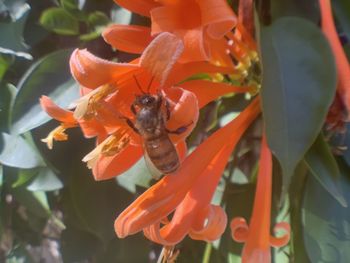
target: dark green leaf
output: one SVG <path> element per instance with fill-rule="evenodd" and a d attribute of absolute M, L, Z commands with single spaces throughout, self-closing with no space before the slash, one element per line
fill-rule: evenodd
<path fill-rule="evenodd" d="M 40 18 L 40 24 L 44 26 L 46 29 L 62 35 L 77 35 L 79 32 L 79 21 L 73 16 L 63 8 L 51 8 L 44 11 Z"/>
<path fill-rule="evenodd" d="M 318 27 L 304 19 L 292 17 L 277 19 L 271 26 L 261 28 L 260 44 L 263 69 L 263 87 L 262 92 L 263 112 L 266 124 L 266 130 L 269 146 L 281 164 L 284 174 L 284 183 L 287 185 L 296 166 L 318 135 L 335 93 L 336 85 L 336 70 L 333 56 L 328 43 Z"/>
<path fill-rule="evenodd" d="M 347 37 L 350 41 L 350 2 L 347 0 L 335 0 L 337 1 L 332 1 L 332 5 L 334 9 L 336 16 L 338 19 L 342 29 L 347 36 Z"/>
<path fill-rule="evenodd" d="M 4 166 L 0 165 L 0 188 L 1 188 L 3 181 L 3 167 Z"/>
<path fill-rule="evenodd" d="M 42 168 L 40 168 L 37 175 L 33 181 L 27 186 L 27 189 L 31 191 L 52 191 L 60 189 L 64 186 L 63 185 L 59 178 L 56 175 L 50 168 L 46 167 Z"/>
<path fill-rule="evenodd" d="M 12 59 L 8 58 L 8 56 L 6 56 L 0 55 L 0 83 L 4 75 L 12 63 Z"/>
<path fill-rule="evenodd" d="M 79 90 L 77 85 L 70 75 L 69 66 L 69 57 L 72 50 L 60 50 L 50 54 L 41 59 L 30 68 L 20 81 L 18 85 L 19 92 L 18 93 L 14 104 L 12 121 L 13 125 L 11 128 L 12 133 L 20 134 L 39 126 L 51 119 L 42 109 L 39 103 L 39 99 L 42 95 L 46 95 L 53 99 L 55 103 L 64 108 L 68 106 L 74 99 L 79 97 Z"/>
<path fill-rule="evenodd" d="M 310 0 L 306 1 L 302 0 L 279 0 L 277 1 L 271 1 L 271 14 L 273 19 L 276 19 L 284 16 L 295 16 L 300 17 L 311 20 L 312 21 L 316 23 L 319 21 L 319 17 L 320 17 L 318 8 L 314 8 L 318 5 L 318 0 Z"/>
<path fill-rule="evenodd" d="M 29 191 L 23 187 L 19 187 L 17 188 L 13 188 L 11 189 L 11 193 L 17 201 L 25 207 L 31 212 L 39 217 L 46 218 L 50 215 L 50 212 L 46 197 L 46 194 L 43 192 L 33 192 Z"/>
<path fill-rule="evenodd" d="M 305 161 L 311 173 L 326 190 L 343 206 L 346 207 L 347 205 L 346 201 L 343 196 L 339 182 L 340 176 L 340 172 L 336 161 L 330 149 L 323 136 L 319 135 L 315 142 L 308 151 L 305 156 Z"/>
<path fill-rule="evenodd" d="M 4 165 L 8 166 L 13 167 L 28 169 L 40 166 L 44 166 L 44 162 L 42 158 L 32 146 L 25 140 L 21 136 L 11 135 L 2 132 L 3 145 L 4 143 L 2 150 L 0 154 L 0 162 Z"/>
<path fill-rule="evenodd" d="M 67 10 L 76 10 L 81 9 L 82 5 L 80 4 L 81 0 L 62 0 L 60 1 L 63 8 Z M 85 2 L 84 0 L 83 2 Z"/>
<path fill-rule="evenodd" d="M 306 185 L 304 203 L 303 201 L 304 234 L 304 238 L 307 252 L 310 258 L 311 262 L 350 262 L 350 250 L 348 249 L 350 245 L 350 207 L 344 208 L 322 187 L 320 185 L 313 177 L 309 177 Z M 349 168 L 340 166 L 341 170 L 341 185 L 347 202 L 350 203 L 350 191 Z"/>
<path fill-rule="evenodd" d="M 96 11 L 88 15 L 88 21 L 91 25 L 95 27 L 95 28 L 107 25 L 110 21 L 108 17 L 102 12 L 98 11 Z"/>
<path fill-rule="evenodd" d="M 0 129 L 4 131 L 8 129 L 9 128 L 9 124 L 11 113 L 11 111 L 17 91 L 16 87 L 10 84 L 6 84 L 8 85 L 0 85 Z"/>
<path fill-rule="evenodd" d="M 32 59 L 31 55 L 25 52 L 28 48 L 24 42 L 23 37 L 23 32 L 24 28 L 30 8 L 28 4 L 24 3 L 20 3 L 20 7 L 13 9 L 13 13 L 10 13 L 12 17 L 12 21 L 6 22 L 0 22 L 0 53 L 8 54 L 22 57 L 28 59 Z"/>

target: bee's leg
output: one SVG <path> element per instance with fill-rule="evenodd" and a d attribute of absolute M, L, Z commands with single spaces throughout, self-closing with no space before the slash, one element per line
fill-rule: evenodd
<path fill-rule="evenodd" d="M 120 118 L 124 119 L 125 119 L 125 120 L 129 127 L 133 129 L 137 134 L 140 134 L 139 130 L 135 127 L 134 123 L 128 118 L 124 116 Z"/>
<path fill-rule="evenodd" d="M 165 100 L 166 115 L 166 120 L 168 121 L 170 118 L 171 113 L 170 110 L 170 104 L 168 100 Z"/>
<path fill-rule="evenodd" d="M 186 131 L 189 126 L 193 124 L 193 120 L 192 122 L 184 126 L 182 126 L 178 128 L 175 130 L 168 130 L 166 127 L 166 131 L 170 134 L 179 134 L 177 135 L 181 134 Z"/>
<path fill-rule="evenodd" d="M 135 115 L 137 114 L 135 107 L 134 103 L 133 105 L 132 103 L 130 107 L 131 112 Z"/>

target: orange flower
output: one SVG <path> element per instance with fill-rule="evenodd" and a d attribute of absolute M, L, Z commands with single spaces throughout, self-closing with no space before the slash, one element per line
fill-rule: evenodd
<path fill-rule="evenodd" d="M 267 263 L 271 262 L 270 246 L 280 247 L 285 245 L 289 242 L 290 234 L 290 227 L 288 223 L 284 222 L 278 223 L 273 230 L 277 231 L 281 229 L 287 233 L 282 237 L 277 238 L 270 236 L 271 199 L 272 185 L 272 158 L 271 153 L 266 143 L 265 137 L 263 137 L 261 146 L 260 165 L 257 182 L 254 205 L 253 212 L 249 227 L 244 218 L 234 218 L 231 223 L 232 237 L 236 242 L 245 242 L 242 254 L 242 262 L 253 263 Z"/>
<path fill-rule="evenodd" d="M 203 61 L 210 61 L 214 63 L 231 66 L 232 70 L 236 67 L 232 62 L 231 56 L 241 63 L 240 67 L 248 67 L 252 61 L 257 60 L 256 51 L 256 46 L 249 33 L 251 31 L 246 31 L 241 23 L 237 23 L 237 18 L 226 0 L 188 0 L 184 1 L 178 0 L 136 0 L 132 1 L 120 0 L 114 0 L 117 4 L 126 8 L 135 13 L 146 16 L 151 17 L 151 28 L 142 26 L 128 25 L 113 25 L 108 27 L 103 33 L 104 40 L 120 50 L 132 53 L 141 53 L 154 37 L 163 32 L 170 32 L 181 38 L 184 43 L 184 51 L 180 59 L 181 62 Z M 235 28 L 235 33 L 230 32 Z M 188 16 L 188 10 L 192 12 Z M 250 6 L 245 5 L 246 9 Z"/>
<path fill-rule="evenodd" d="M 338 77 L 338 83 L 337 92 L 343 103 L 345 105 L 347 118 L 349 118 L 350 108 L 350 66 L 345 53 L 343 49 L 336 30 L 332 13 L 330 0 L 319 0 L 321 15 L 322 29 L 329 42 L 333 52 L 335 59 L 337 69 Z M 335 119 L 334 123 L 338 122 Z"/>
<path fill-rule="evenodd" d="M 223 208 L 209 204 L 230 155 L 237 142 L 247 128 L 260 112 L 259 100 L 255 99 L 239 116 L 230 123 L 213 134 L 193 151 L 183 162 L 180 170 L 164 177 L 140 196 L 127 208 L 119 215 L 115 222 L 115 231 L 119 237 L 125 237 L 143 230 L 146 236 L 153 241 L 168 246 L 178 243 L 188 234 L 194 239 L 212 241 L 216 239 L 224 232 L 227 220 Z M 175 210 L 170 222 L 167 217 Z"/>
<path fill-rule="evenodd" d="M 171 139 L 180 148 L 184 148 L 184 140 L 189 134 L 196 123 L 198 116 L 198 103 L 201 108 L 212 100 L 224 94 L 232 92 L 246 92 L 251 89 L 247 87 L 235 87 L 227 84 L 213 83 L 209 86 L 207 81 L 192 81 L 180 88 L 174 84 L 188 77 L 192 74 L 202 72 L 225 72 L 227 68 L 213 66 L 206 62 L 197 63 L 197 67 L 192 69 L 193 63 L 177 65 L 176 61 L 183 49 L 182 41 L 174 35 L 169 33 L 162 33 L 156 37 L 144 51 L 140 58 L 130 63 L 117 63 L 104 60 L 94 56 L 86 50 L 75 50 L 71 56 L 70 65 L 73 76 L 82 85 L 82 97 L 74 103 L 75 109 L 74 113 L 68 111 L 70 116 L 75 116 L 75 125 L 79 124 L 86 137 L 97 136 L 97 147 L 87 155 L 83 159 L 93 171 L 94 176 L 97 181 L 111 178 L 123 172 L 132 166 L 143 154 L 140 138 L 126 123 L 125 116 L 133 120 L 134 116 L 129 108 L 135 99 L 134 95 L 141 92 L 136 84 L 135 79 L 146 89 L 151 79 L 155 78 L 148 91 L 154 95 L 159 89 L 170 104 L 171 116 L 167 124 L 168 130 L 174 130 L 182 126 L 192 123 L 182 135 L 171 135 Z M 51 114 L 51 116 L 61 121 L 58 115 Z M 190 86 L 186 91 L 186 85 Z M 45 103 L 43 107 L 47 110 Z"/>

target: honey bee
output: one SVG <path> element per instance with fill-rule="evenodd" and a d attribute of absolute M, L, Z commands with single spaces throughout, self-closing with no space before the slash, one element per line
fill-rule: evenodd
<path fill-rule="evenodd" d="M 150 94 L 149 91 L 153 78 L 151 79 L 146 92 L 143 91 L 140 84 L 134 75 L 137 85 L 142 94 L 140 95 L 135 95 L 135 99 L 131 106 L 131 110 L 135 116 L 135 122 L 133 122 L 129 119 L 126 119 L 127 123 L 134 131 L 140 135 L 142 139 L 146 162 L 150 161 L 153 166 L 162 174 L 168 174 L 176 171 L 180 165 L 180 160 L 176 149 L 169 137 L 169 134 L 180 134 L 184 132 L 190 124 L 179 128 L 173 131 L 168 130 L 166 127 L 166 122 L 170 117 L 170 109 L 169 104 L 162 94 L 159 92 L 155 95 Z M 155 176 L 155 180 L 160 177 Z"/>

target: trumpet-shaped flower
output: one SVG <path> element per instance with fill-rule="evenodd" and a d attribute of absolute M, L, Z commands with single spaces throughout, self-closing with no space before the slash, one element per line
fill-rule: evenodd
<path fill-rule="evenodd" d="M 183 162 L 180 170 L 164 177 L 157 183 L 147 190 L 119 215 L 115 222 L 115 231 L 119 237 L 125 237 L 143 230 L 146 236 L 153 241 L 168 246 L 179 243 L 188 233 L 194 239 L 212 241 L 220 237 L 224 230 L 227 222 L 226 215 L 221 207 L 209 204 L 230 155 L 237 142 L 247 128 L 260 112 L 259 100 L 255 99 L 236 119 L 213 134 L 193 151 Z M 167 217 L 175 210 L 170 222 Z"/>
<path fill-rule="evenodd" d="M 193 74 L 201 72 L 225 72 L 228 68 L 213 66 L 206 62 L 197 63 L 197 67 L 193 69 L 193 63 L 177 65 L 176 61 L 183 51 L 183 45 L 181 39 L 170 33 L 163 33 L 156 37 L 144 51 L 141 57 L 130 63 L 116 63 L 101 59 L 85 50 L 75 50 L 72 55 L 70 61 L 71 72 L 75 78 L 81 85 L 82 97 L 72 104 L 75 108 L 74 112 L 64 110 L 57 107 L 52 111 L 47 99 L 43 100 L 43 107 L 53 117 L 65 124 L 71 121 L 75 126 L 80 125 L 86 137 L 97 137 L 97 147 L 89 153 L 83 159 L 92 170 L 96 180 L 108 179 L 121 173 L 128 169 L 143 155 L 142 144 L 140 138 L 126 122 L 126 118 L 133 120 L 135 117 L 130 108 L 135 99 L 135 94 L 142 93 L 138 84 L 149 90 L 150 94 L 160 92 L 170 105 L 170 118 L 166 125 L 170 131 L 191 123 L 185 132 L 179 135 L 171 135 L 171 140 L 178 145 L 179 150 L 184 148 L 184 140 L 189 134 L 196 123 L 198 116 L 198 109 L 220 96 L 232 92 L 248 92 L 250 87 L 237 87 L 226 84 L 214 83 L 209 86 L 207 81 L 190 81 L 182 87 L 174 85 Z M 60 117 L 56 112 L 63 112 L 71 118 L 67 121 Z M 65 139 L 57 131 L 55 136 L 48 137 L 55 139 Z M 186 85 L 190 86 L 186 90 Z"/>
<path fill-rule="evenodd" d="M 163 32 L 170 32 L 182 39 L 184 46 L 184 51 L 180 58 L 180 62 L 207 61 L 211 61 L 212 63 L 230 66 L 232 74 L 235 66 L 232 62 L 232 55 L 236 61 L 241 62 L 239 69 L 247 69 L 252 61 L 257 60 L 256 51 L 256 46 L 249 33 L 244 27 L 242 18 L 238 19 L 226 0 L 189 0 L 185 1 L 151 0 L 137 0 L 131 1 L 119 0 L 115 0 L 116 3 L 138 14 L 151 18 L 151 28 L 143 26 L 127 25 L 111 25 L 103 32 L 103 36 L 106 41 L 119 50 L 137 54 L 142 52 L 147 45 L 151 42 L 154 37 Z M 241 4 L 244 8 L 244 12 L 240 12 L 242 17 L 250 11 L 252 14 L 252 7 L 249 11 L 249 5 Z M 191 15 L 188 15 L 188 10 L 191 10 Z M 235 29 L 235 33 L 230 32 Z"/>
<path fill-rule="evenodd" d="M 232 238 L 238 242 L 245 242 L 242 254 L 242 263 L 267 263 L 271 262 L 270 246 L 279 247 L 286 245 L 288 243 L 290 236 L 289 234 L 290 230 L 289 224 L 284 222 L 279 223 L 275 226 L 274 231 L 283 230 L 287 233 L 281 237 L 274 237 L 270 236 L 271 199 L 272 193 L 272 158 L 271 153 L 266 143 L 265 137 L 263 137 L 261 145 L 260 164 L 257 182 L 254 205 L 252 217 L 251 216 L 249 227 L 244 218 L 236 217 L 231 222 Z"/>

